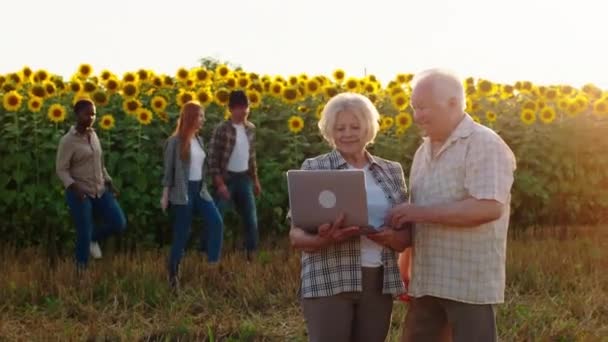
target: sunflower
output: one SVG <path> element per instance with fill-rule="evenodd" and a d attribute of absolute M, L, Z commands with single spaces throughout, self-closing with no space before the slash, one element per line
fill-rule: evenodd
<path fill-rule="evenodd" d="M 410 114 L 406 112 L 400 112 L 395 118 L 395 124 L 399 130 L 400 129 L 407 130 L 412 124 L 413 120 Z"/>
<path fill-rule="evenodd" d="M 574 92 L 574 88 L 571 86 L 567 85 L 563 85 L 559 87 L 559 90 L 560 94 L 568 96 L 573 94 Z"/>
<path fill-rule="evenodd" d="M 549 101 L 554 101 L 557 99 L 558 93 L 557 89 L 551 88 L 545 92 L 544 97 Z"/>
<path fill-rule="evenodd" d="M 282 96 L 284 100 L 288 103 L 294 103 L 298 100 L 299 96 L 297 88 L 291 87 L 291 86 L 283 89 Z"/>
<path fill-rule="evenodd" d="M 108 70 L 103 70 L 100 74 L 100 78 L 104 81 L 108 81 L 109 79 L 113 77 L 113 73 Z"/>
<path fill-rule="evenodd" d="M 246 76 L 239 76 L 237 82 L 239 87 L 245 89 L 249 86 L 250 82 L 250 79 Z"/>
<path fill-rule="evenodd" d="M 49 80 L 45 81 L 44 80 L 43 86 L 45 90 L 46 95 L 48 96 L 52 96 L 56 94 L 57 89 L 55 83 Z"/>
<path fill-rule="evenodd" d="M 11 91 L 3 95 L 3 105 L 5 109 L 9 112 L 14 112 L 18 111 L 21 107 L 22 103 L 22 97 L 18 92 L 14 91 Z"/>
<path fill-rule="evenodd" d="M 121 86 L 119 80 L 118 80 L 114 78 L 111 78 L 107 80 L 105 84 L 105 88 L 109 91 L 107 92 L 113 93 L 119 90 Z"/>
<path fill-rule="evenodd" d="M 521 91 L 524 91 L 531 92 L 533 88 L 533 84 L 529 81 L 523 81 L 521 84 Z"/>
<path fill-rule="evenodd" d="M 595 99 L 601 97 L 602 91 L 598 87 L 593 84 L 589 83 L 590 84 L 585 84 L 582 88 L 583 93 L 587 94 L 589 97 Z"/>
<path fill-rule="evenodd" d="M 115 120 L 113 116 L 111 114 L 107 114 L 102 116 L 99 122 L 100 128 L 102 128 L 104 130 L 109 130 L 115 127 Z"/>
<path fill-rule="evenodd" d="M 151 75 L 151 72 L 147 70 L 143 69 L 139 69 L 137 72 L 138 80 L 141 82 L 145 82 L 149 80 Z"/>
<path fill-rule="evenodd" d="M 533 111 L 533 112 L 537 110 L 537 103 L 533 101 L 527 101 L 522 105 L 522 109 L 527 109 Z"/>
<path fill-rule="evenodd" d="M 172 77 L 165 75 L 163 79 L 163 83 L 165 87 L 170 88 L 174 86 L 174 81 Z"/>
<path fill-rule="evenodd" d="M 30 87 L 29 91 L 30 95 L 35 97 L 44 98 L 46 97 L 46 93 L 44 85 L 40 83 L 35 83 Z"/>
<path fill-rule="evenodd" d="M 185 81 L 185 87 L 189 89 L 193 89 L 195 87 L 196 83 L 193 79 L 189 78 Z"/>
<path fill-rule="evenodd" d="M 406 84 L 410 82 L 413 78 L 413 75 L 411 74 L 398 74 L 395 79 L 398 83 L 402 84 Z"/>
<path fill-rule="evenodd" d="M 321 85 L 318 80 L 313 78 L 306 81 L 306 90 L 308 94 L 315 95 L 321 90 Z"/>
<path fill-rule="evenodd" d="M 84 63 L 86 64 L 81 64 L 78 68 L 77 72 L 75 76 L 79 78 L 84 79 L 88 78 L 92 74 L 93 70 L 92 66 L 89 64 Z"/>
<path fill-rule="evenodd" d="M 600 99 L 593 102 L 593 113 L 597 115 L 598 116 L 603 116 L 607 114 L 608 114 L 608 97 L 604 97 Z"/>
<path fill-rule="evenodd" d="M 149 110 L 144 108 L 140 108 L 137 112 L 137 118 L 138 122 L 142 125 L 149 125 L 151 122 L 153 118 L 153 113 Z"/>
<path fill-rule="evenodd" d="M 23 79 L 27 81 L 31 80 L 32 76 L 33 76 L 33 72 L 31 68 L 27 66 L 26 66 L 22 68 L 21 73 L 23 75 Z"/>
<path fill-rule="evenodd" d="M 222 64 L 216 66 L 215 71 L 216 75 L 222 78 L 227 76 L 230 72 L 230 70 L 227 65 Z"/>
<path fill-rule="evenodd" d="M 258 81 L 254 81 L 249 85 L 248 89 L 252 91 L 256 91 L 260 93 L 264 92 L 264 88 L 263 84 Z"/>
<path fill-rule="evenodd" d="M 398 110 L 402 110 L 406 108 L 408 106 L 409 102 L 408 98 L 404 92 L 401 92 L 391 97 L 392 103 L 394 107 Z"/>
<path fill-rule="evenodd" d="M 28 101 L 28 108 L 30 112 L 39 112 L 43 104 L 43 99 L 38 97 L 31 97 Z"/>
<path fill-rule="evenodd" d="M 181 90 L 177 95 L 176 100 L 177 103 L 179 107 L 181 107 L 188 102 L 193 100 L 196 98 L 196 94 L 190 91 Z"/>
<path fill-rule="evenodd" d="M 542 122 L 546 124 L 549 124 L 555 120 L 556 116 L 556 112 L 554 108 L 550 106 L 546 106 L 540 110 L 540 114 L 539 115 Z"/>
<path fill-rule="evenodd" d="M 125 113 L 133 115 L 137 114 L 138 110 L 141 106 L 141 104 L 138 100 L 134 99 L 127 99 L 124 101 L 122 106 Z"/>
<path fill-rule="evenodd" d="M 557 101 L 557 105 L 559 109 L 563 111 L 567 111 L 568 109 L 569 102 L 567 99 L 561 98 Z"/>
<path fill-rule="evenodd" d="M 394 118 L 389 116 L 386 116 L 382 115 L 380 119 L 380 129 L 381 131 L 385 131 L 391 128 L 394 124 Z"/>
<path fill-rule="evenodd" d="M 359 82 L 356 78 L 352 77 L 351 77 L 347 79 L 345 83 L 345 88 L 349 91 L 354 92 L 358 90 L 359 86 Z"/>
<path fill-rule="evenodd" d="M 46 70 L 40 69 L 41 70 L 37 70 L 34 74 L 34 81 L 38 82 L 42 82 L 50 78 L 50 76 L 48 72 Z"/>
<path fill-rule="evenodd" d="M 216 103 L 220 105 L 225 105 L 228 103 L 229 97 L 229 91 L 225 88 L 220 88 L 215 91 L 214 96 Z"/>
<path fill-rule="evenodd" d="M 529 125 L 533 124 L 536 120 L 536 116 L 534 110 L 530 109 L 523 109 L 520 116 L 521 119 L 524 124 Z"/>
<path fill-rule="evenodd" d="M 123 78 L 122 81 L 125 82 L 136 82 L 137 78 L 135 74 L 131 72 L 127 72 L 123 74 Z"/>
<path fill-rule="evenodd" d="M 159 76 L 154 76 L 152 80 L 152 84 L 157 88 L 161 88 L 163 85 L 163 79 Z"/>
<path fill-rule="evenodd" d="M 167 100 L 162 96 L 157 95 L 152 98 L 150 102 L 152 109 L 157 113 L 163 112 L 167 106 Z"/>
<path fill-rule="evenodd" d="M 495 122 L 497 119 L 497 114 L 495 112 L 491 111 L 487 111 L 485 114 L 486 120 L 491 123 Z"/>
<path fill-rule="evenodd" d="M 192 71 L 193 75 L 193 77 L 196 81 L 200 83 L 204 83 L 208 82 L 211 78 L 212 76 L 211 72 L 206 69 L 202 67 L 198 67 L 200 68 L 197 68 Z"/>
<path fill-rule="evenodd" d="M 277 82 L 282 84 L 285 85 L 287 84 L 287 81 L 281 76 L 275 76 L 274 78 L 274 82 Z"/>
<path fill-rule="evenodd" d="M 315 118 L 318 120 L 320 120 L 322 116 L 324 108 L 324 105 L 320 104 L 316 109 L 315 114 Z"/>
<path fill-rule="evenodd" d="M 164 112 L 159 112 L 158 115 L 159 119 L 164 122 L 168 122 L 169 118 L 168 113 L 163 111 Z"/>
<path fill-rule="evenodd" d="M 250 107 L 252 108 L 256 108 L 261 104 L 262 98 L 261 94 L 258 91 L 252 90 L 248 91 L 247 92 L 247 96 L 249 100 Z"/>
<path fill-rule="evenodd" d="M 2 90 L 6 93 L 10 92 L 11 91 L 17 90 L 17 86 L 11 82 L 6 82 L 2 84 Z"/>
<path fill-rule="evenodd" d="M 99 106 L 104 106 L 108 104 L 109 100 L 109 98 L 105 91 L 101 90 L 103 89 L 97 89 L 91 96 L 91 97 L 95 104 Z"/>
<path fill-rule="evenodd" d="M 296 86 L 299 82 L 300 81 L 298 77 L 296 76 L 290 76 L 287 83 L 292 86 Z"/>
<path fill-rule="evenodd" d="M 237 79 L 233 77 L 230 76 L 225 78 L 225 86 L 229 88 L 229 89 L 233 89 L 236 88 L 237 84 Z"/>
<path fill-rule="evenodd" d="M 333 77 L 336 82 L 340 83 L 343 81 L 344 81 L 346 75 L 344 70 L 340 69 L 336 69 L 332 74 Z"/>
<path fill-rule="evenodd" d="M 482 79 L 478 81 L 477 86 L 477 92 L 482 96 L 488 96 L 493 95 L 496 89 L 495 85 L 491 82 L 487 80 Z"/>
<path fill-rule="evenodd" d="M 66 110 L 64 106 L 56 103 L 51 105 L 48 111 L 47 116 L 49 120 L 55 123 L 59 123 L 64 121 L 66 117 Z"/>
<path fill-rule="evenodd" d="M 91 81 L 87 80 L 83 85 L 83 91 L 87 93 L 91 93 L 95 91 L 97 89 L 97 85 Z"/>
<path fill-rule="evenodd" d="M 213 100 L 213 96 L 211 92 L 207 89 L 206 88 L 202 88 L 200 89 L 199 89 L 196 95 L 197 100 L 199 101 L 202 106 L 206 106 L 212 102 Z"/>
<path fill-rule="evenodd" d="M 366 82 L 363 87 L 363 89 L 366 93 L 371 94 L 375 93 L 377 90 L 375 83 L 370 82 Z"/>
<path fill-rule="evenodd" d="M 292 115 L 288 120 L 288 127 L 291 132 L 295 134 L 301 132 L 304 127 L 304 121 L 301 117 L 296 115 Z"/>
<path fill-rule="evenodd" d="M 280 82 L 275 81 L 271 84 L 270 89 L 270 93 L 275 96 L 281 96 L 283 91 L 284 85 Z"/>
<path fill-rule="evenodd" d="M 133 83 L 125 83 L 122 87 L 122 93 L 124 97 L 128 99 L 137 97 L 139 93 L 139 88 L 137 84 Z"/>

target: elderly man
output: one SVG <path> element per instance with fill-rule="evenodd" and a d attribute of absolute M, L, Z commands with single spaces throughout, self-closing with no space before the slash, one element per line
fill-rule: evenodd
<path fill-rule="evenodd" d="M 495 132 L 474 122 L 465 111 L 465 96 L 461 81 L 449 72 L 438 70 L 428 70 L 414 77 L 411 100 L 415 121 L 425 134 L 424 141 L 415 154 L 410 175 L 411 202 L 396 206 L 390 211 L 388 219 L 394 227 L 409 222 L 414 223 L 412 270 L 409 292 L 413 299 L 406 318 L 402 341 L 425 341 L 442 340 L 447 334 L 455 341 L 493 341 L 497 339 L 494 305 L 504 302 L 506 245 L 510 208 L 510 194 L 516 162 L 512 151 Z"/>

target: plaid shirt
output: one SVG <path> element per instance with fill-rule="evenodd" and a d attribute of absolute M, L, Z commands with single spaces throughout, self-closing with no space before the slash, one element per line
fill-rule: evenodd
<path fill-rule="evenodd" d="M 430 140 L 426 139 L 415 154 L 410 175 L 411 202 L 421 206 L 458 201 L 469 197 L 498 201 L 504 205 L 504 211 L 500 219 L 477 226 L 466 228 L 447 227 L 442 225 L 421 223 L 415 225 L 413 239 L 412 276 L 409 286 L 409 294 L 414 297 L 429 295 L 474 304 L 491 304 L 504 302 L 506 248 L 509 217 L 510 190 L 513 182 L 513 173 L 515 169 L 515 157 L 503 140 L 491 130 L 476 123 L 467 114 L 456 128 L 435 157 L 432 156 Z"/>
<path fill-rule="evenodd" d="M 303 298 L 325 297 L 330 296 L 343 292 L 362 292 L 362 284 L 360 239 L 351 239 L 342 243 L 334 244 L 315 252 L 302 252 L 301 263 L 301 284 L 300 293 Z M 407 200 L 407 190 L 402 168 L 399 163 L 386 160 L 368 154 L 369 166 L 374 178 L 383 190 L 389 202 L 394 206 Z M 397 253 L 385 247 L 382 252 L 383 276 L 383 294 L 398 295 L 406 291 L 400 277 L 397 261 Z M 339 152 L 335 150 L 327 154 L 305 160 L 301 169 L 306 170 L 331 169 L 346 169 L 348 165 Z"/>
<path fill-rule="evenodd" d="M 229 119 L 218 125 L 214 130 L 210 141 L 209 156 L 209 172 L 212 178 L 219 175 L 226 177 L 227 173 L 227 165 L 236 143 L 236 130 Z M 257 170 L 255 146 L 255 126 L 251 123 L 245 120 L 244 125 L 249 144 L 249 151 L 248 172 L 252 179 L 257 179 Z"/>
<path fill-rule="evenodd" d="M 171 136 L 166 141 L 164 147 L 164 161 L 162 185 L 169 188 L 169 201 L 175 205 L 186 205 L 188 202 L 188 187 L 190 167 L 190 160 L 182 161 L 179 151 L 182 142 L 178 136 Z M 208 165 L 207 157 L 205 159 L 202 166 L 202 175 L 200 196 L 207 201 L 213 200 L 207 189 L 206 182 L 206 172 Z M 205 146 L 201 137 L 197 135 L 196 138 L 202 149 L 205 150 Z"/>

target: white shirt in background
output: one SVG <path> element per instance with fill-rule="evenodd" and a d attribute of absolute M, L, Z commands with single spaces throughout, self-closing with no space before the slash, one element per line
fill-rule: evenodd
<path fill-rule="evenodd" d="M 227 170 L 233 172 L 243 172 L 248 170 L 249 168 L 248 164 L 249 160 L 249 143 L 244 124 L 233 124 L 233 126 L 236 130 L 236 138 L 235 145 L 229 159 L 227 166 Z"/>
<path fill-rule="evenodd" d="M 202 171 L 204 162 L 206 155 L 205 151 L 202 148 L 197 138 L 193 137 L 190 143 L 190 158 L 189 181 L 198 181 L 202 180 Z"/>

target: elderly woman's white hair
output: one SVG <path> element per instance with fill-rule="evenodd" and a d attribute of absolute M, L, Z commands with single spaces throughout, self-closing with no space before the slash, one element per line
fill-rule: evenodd
<path fill-rule="evenodd" d="M 431 82 L 433 89 L 434 96 L 442 100 L 446 100 L 452 97 L 456 98 L 461 109 L 464 110 L 466 106 L 466 100 L 465 91 L 461 79 L 457 74 L 449 70 L 443 69 L 429 69 L 415 75 L 411 83 L 411 86 L 414 91 L 417 85 L 423 82 Z"/>
<path fill-rule="evenodd" d="M 351 111 L 359 120 L 362 129 L 365 133 L 364 137 L 366 144 L 373 143 L 379 129 L 379 120 L 380 116 L 376 108 L 368 98 L 360 94 L 347 92 L 341 93 L 331 98 L 325 106 L 323 110 L 321 118 L 318 123 L 319 130 L 327 142 L 333 147 L 335 147 L 334 128 L 339 113 L 346 111 Z"/>

